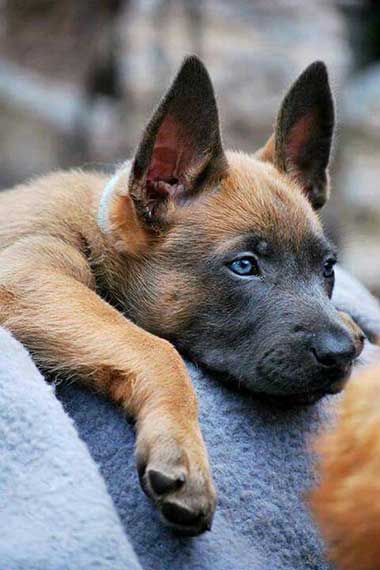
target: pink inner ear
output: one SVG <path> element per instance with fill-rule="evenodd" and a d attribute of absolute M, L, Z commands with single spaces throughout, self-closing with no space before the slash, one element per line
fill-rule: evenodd
<path fill-rule="evenodd" d="M 171 183 L 184 182 L 184 178 L 194 158 L 194 149 L 189 135 L 186 134 L 182 125 L 177 122 L 172 116 L 168 115 L 163 121 L 157 134 L 153 150 L 151 164 L 147 176 L 148 182 L 162 181 Z"/>
<path fill-rule="evenodd" d="M 286 147 L 286 153 L 291 162 L 297 164 L 302 157 L 305 150 L 310 140 L 313 136 L 313 124 L 315 119 L 314 114 L 310 112 L 297 122 L 292 128 L 288 136 L 288 141 Z"/>

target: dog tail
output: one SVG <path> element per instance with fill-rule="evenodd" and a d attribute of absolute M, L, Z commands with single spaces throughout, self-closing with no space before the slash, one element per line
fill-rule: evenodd
<path fill-rule="evenodd" d="M 339 570 L 380 570 L 380 366 L 367 369 L 352 380 L 347 387 L 335 428 L 319 440 L 317 448 L 321 458 L 319 487 L 313 491 L 311 498 L 311 506 L 329 548 L 329 554 Z"/>

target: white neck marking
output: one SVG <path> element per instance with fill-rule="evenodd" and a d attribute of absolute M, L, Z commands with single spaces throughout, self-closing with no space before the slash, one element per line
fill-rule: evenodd
<path fill-rule="evenodd" d="M 99 205 L 97 218 L 97 222 L 99 227 L 103 233 L 107 233 L 109 229 L 109 215 L 110 205 L 115 196 L 115 190 L 121 176 L 129 171 L 131 165 L 128 160 L 122 168 L 115 173 L 107 183 L 102 193 Z"/>

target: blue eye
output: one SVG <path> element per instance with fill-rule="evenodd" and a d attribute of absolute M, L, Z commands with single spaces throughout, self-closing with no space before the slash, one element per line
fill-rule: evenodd
<path fill-rule="evenodd" d="M 334 276 L 334 266 L 336 262 L 336 258 L 330 258 L 325 261 L 323 270 L 323 274 L 326 279 L 332 279 Z"/>
<path fill-rule="evenodd" d="M 253 257 L 241 257 L 243 258 L 236 259 L 228 264 L 227 263 L 227 267 L 234 273 L 240 276 L 251 276 L 255 275 L 256 276 L 260 274 L 257 262 Z"/>

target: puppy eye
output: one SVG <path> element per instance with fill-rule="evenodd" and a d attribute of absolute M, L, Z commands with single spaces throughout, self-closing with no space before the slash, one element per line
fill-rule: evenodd
<path fill-rule="evenodd" d="M 243 257 L 234 260 L 226 265 L 231 271 L 237 275 L 245 277 L 248 276 L 256 276 L 260 275 L 260 271 L 256 260 L 252 257 Z"/>
<path fill-rule="evenodd" d="M 323 274 L 326 279 L 332 279 L 334 276 L 334 267 L 336 263 L 336 259 L 334 258 L 328 258 L 324 263 L 323 270 Z"/>

